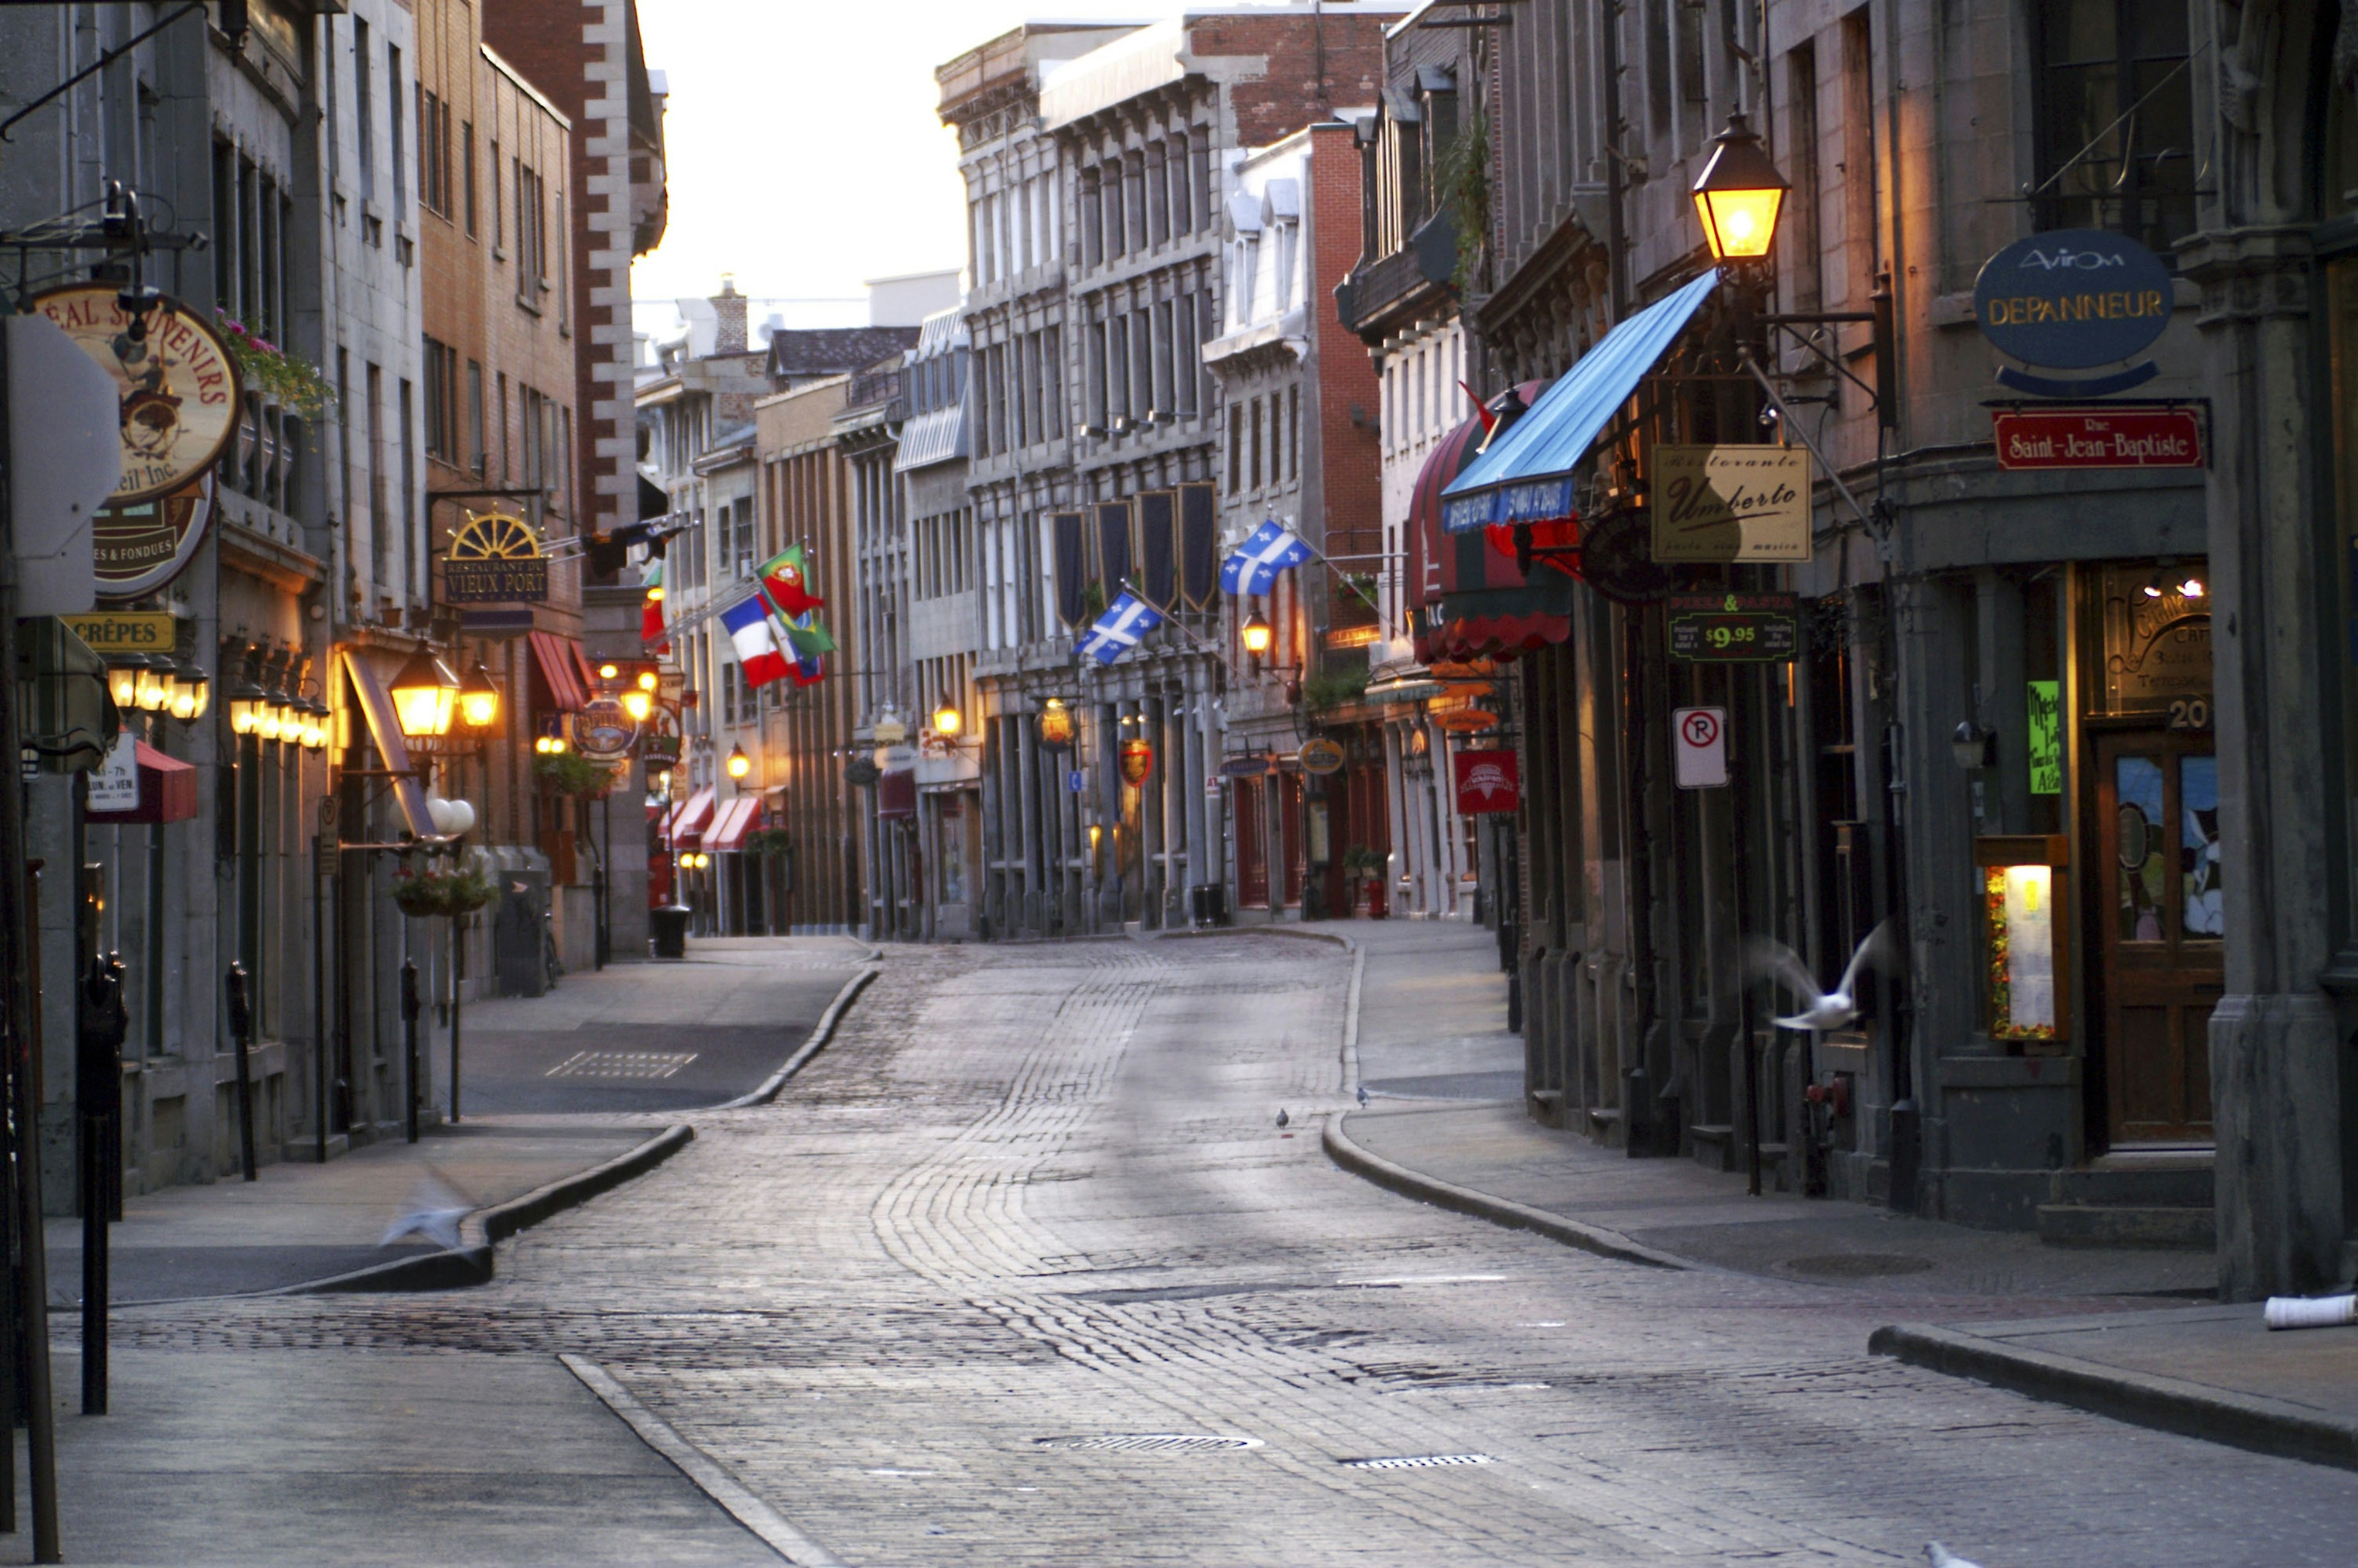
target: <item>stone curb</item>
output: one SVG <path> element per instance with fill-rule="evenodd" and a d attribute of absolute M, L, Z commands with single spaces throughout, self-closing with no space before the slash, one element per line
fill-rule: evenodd
<path fill-rule="evenodd" d="M 611 1160 L 467 1217 L 467 1227 L 480 1225 L 484 1243 L 394 1261 L 260 1293 L 266 1295 L 411 1292 L 457 1289 L 485 1283 L 494 1277 L 494 1245 L 525 1228 L 584 1202 L 656 1166 L 694 1139 L 694 1127 L 682 1122 Z"/>
<path fill-rule="evenodd" d="M 1611 1229 L 1591 1226 L 1416 1172 L 1379 1156 L 1350 1139 L 1341 1127 L 1348 1115 L 1327 1117 L 1321 1139 L 1325 1151 L 1337 1165 L 1399 1195 L 1485 1220 L 1504 1227 L 1531 1231 L 1571 1247 L 1623 1261 L 1671 1270 L 1694 1271 L 1698 1264 L 1646 1246 Z"/>
<path fill-rule="evenodd" d="M 1982 1336 L 1925 1325 L 1902 1324 L 1882 1326 L 1870 1336 L 1869 1351 L 1949 1375 L 1968 1378 L 2038 1399 L 2080 1408 L 2109 1418 L 2232 1446 L 2347 1469 L 2358 1469 L 2358 1422 L 2262 1396 L 2234 1392 L 2172 1378 L 2119 1368 L 2055 1353 L 2012 1346 Z"/>
<path fill-rule="evenodd" d="M 788 1080 L 829 1043 L 843 1013 L 881 972 L 881 968 L 871 968 L 860 970 L 840 989 L 803 1044 L 777 1069 L 754 1090 L 712 1108 L 716 1109 L 736 1109 L 772 1103 Z"/>
<path fill-rule="evenodd" d="M 744 1485 L 722 1465 L 641 1403 L 599 1364 L 571 1353 L 560 1353 L 557 1359 L 652 1449 L 674 1465 L 694 1486 L 788 1563 L 802 1568 L 847 1568 L 841 1560 L 808 1536 Z"/>

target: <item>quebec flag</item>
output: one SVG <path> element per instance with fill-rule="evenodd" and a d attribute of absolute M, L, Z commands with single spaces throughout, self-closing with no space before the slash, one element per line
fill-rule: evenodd
<path fill-rule="evenodd" d="M 1297 566 L 1314 555 L 1307 543 L 1272 520 L 1266 521 L 1222 562 L 1221 576 L 1223 590 L 1230 594 L 1269 594 L 1278 573 Z"/>
<path fill-rule="evenodd" d="M 1164 616 L 1129 592 L 1124 591 L 1080 640 L 1079 651 L 1110 665 L 1137 645 L 1144 634 L 1162 624 Z"/>

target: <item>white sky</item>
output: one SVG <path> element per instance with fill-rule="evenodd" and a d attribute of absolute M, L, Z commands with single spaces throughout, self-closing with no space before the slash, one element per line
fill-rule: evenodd
<path fill-rule="evenodd" d="M 729 271 L 741 292 L 760 297 L 860 297 L 863 279 L 965 265 L 963 188 L 956 173 L 956 136 L 937 120 L 935 68 L 1029 18 L 1099 16 L 1142 20 L 1177 13 L 1184 0 L 1113 0 L 1101 8 L 1008 0 L 638 0 L 646 63 L 666 73 L 670 95 L 665 123 L 670 219 L 663 244 L 633 265 L 632 294 L 641 299 L 710 296 Z"/>

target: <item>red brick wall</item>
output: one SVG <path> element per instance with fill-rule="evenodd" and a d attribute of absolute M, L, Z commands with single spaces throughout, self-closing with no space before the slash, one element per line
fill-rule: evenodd
<path fill-rule="evenodd" d="M 1358 260 L 1362 235 L 1361 211 L 1362 162 L 1352 126 L 1337 123 L 1313 127 L 1307 214 L 1312 271 L 1308 306 L 1317 349 L 1318 401 L 1327 553 L 1334 556 L 1371 554 L 1383 548 L 1379 434 L 1372 427 L 1379 416 L 1380 385 L 1370 357 L 1357 336 L 1344 329 L 1336 316 L 1334 289 Z M 1352 563 L 1353 571 L 1368 570 L 1374 563 Z M 1355 406 L 1368 423 L 1353 422 Z"/>
<path fill-rule="evenodd" d="M 1401 14 L 1333 5 L 1320 17 L 1297 14 L 1223 16 L 1200 19 L 1193 28 L 1191 51 L 1199 56 L 1262 56 L 1268 64 L 1260 79 L 1235 82 L 1229 88 L 1241 146 L 1271 146 L 1311 118 L 1334 108 L 1371 106 L 1378 101 L 1385 74 L 1383 27 L 1398 21 Z"/>
<path fill-rule="evenodd" d="M 598 495 L 599 440 L 630 434 L 613 419 L 598 417 L 592 364 L 608 353 L 625 367 L 619 395 L 629 398 L 627 309 L 622 317 L 623 342 L 617 347 L 595 343 L 596 330 L 616 324 L 614 307 L 591 303 L 601 287 L 628 299 L 628 269 L 592 268 L 590 255 L 609 242 L 591 228 L 591 218 L 607 213 L 612 198 L 590 192 L 591 175 L 606 173 L 602 157 L 595 169 L 586 149 L 590 137 L 623 135 L 622 121 L 601 124 L 587 117 L 589 70 L 593 65 L 624 69 L 622 48 L 585 43 L 584 29 L 623 9 L 626 0 L 481 0 L 484 40 L 573 122 L 571 189 L 578 194 L 570 208 L 576 331 L 579 348 L 574 395 L 583 531 L 601 533 L 635 519 L 634 508 L 616 515 L 613 498 Z M 633 471 L 628 460 L 606 459 L 603 469 L 629 475 Z M 627 222 L 619 245 L 628 253 Z"/>

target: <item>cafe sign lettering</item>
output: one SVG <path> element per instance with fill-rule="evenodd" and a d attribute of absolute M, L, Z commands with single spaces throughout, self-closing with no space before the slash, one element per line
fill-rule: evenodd
<path fill-rule="evenodd" d="M 94 514 L 92 521 L 93 577 L 96 594 L 104 599 L 136 599 L 168 585 L 188 565 L 205 537 L 213 510 L 214 477 L 209 472 L 170 494 L 126 504 L 113 504 Z"/>
<path fill-rule="evenodd" d="M 1771 444 L 1708 446 L 1659 444 L 1653 448 L 1653 557 L 1656 562 L 1803 562 L 1811 559 L 1811 470 L 1807 450 Z"/>
<path fill-rule="evenodd" d="M 452 530 L 449 552 L 444 559 L 444 600 L 452 604 L 542 602 L 548 595 L 547 561 L 535 531 L 520 517 L 495 513 L 479 516 L 470 513 L 462 524 Z"/>
<path fill-rule="evenodd" d="M 47 291 L 30 300 L 31 308 L 47 316 L 114 379 L 118 393 L 123 474 L 108 503 L 117 508 L 168 495 L 188 485 L 213 466 L 227 448 L 237 427 L 242 389 L 234 362 L 213 328 L 169 299 L 159 299 L 136 320 L 124 310 L 113 285 L 80 284 Z"/>

